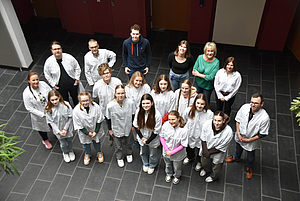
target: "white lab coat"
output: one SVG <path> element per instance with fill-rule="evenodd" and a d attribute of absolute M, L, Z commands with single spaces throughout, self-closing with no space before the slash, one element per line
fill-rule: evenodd
<path fill-rule="evenodd" d="M 159 111 L 163 118 L 169 111 L 175 110 L 175 95 L 173 91 L 166 91 L 162 93 L 157 93 L 156 94 L 152 88 L 151 95 L 153 97 L 155 105 L 155 108 Z"/>
<path fill-rule="evenodd" d="M 60 103 L 56 106 L 52 107 L 52 113 L 51 115 L 49 111 L 47 111 L 46 116 L 47 123 L 50 124 L 52 123 L 56 125 L 60 131 L 63 129 L 67 122 L 70 117 L 72 117 L 73 113 L 72 107 L 70 105 L 66 100 L 65 102 L 69 107 L 69 108 L 63 104 L 61 103 Z M 73 137 L 73 122 L 71 122 L 65 136 L 62 136 L 58 133 L 53 130 L 53 132 L 57 138 L 57 139 L 61 139 Z"/>
<path fill-rule="evenodd" d="M 241 124 L 239 124 L 240 134 L 244 137 L 249 138 L 253 137 L 259 133 L 259 134 L 264 135 L 268 135 L 270 124 L 270 119 L 268 113 L 262 108 L 257 112 L 253 115 L 252 119 L 248 122 L 249 115 L 250 109 L 250 104 L 244 104 L 238 111 L 235 120 Z M 238 138 L 236 134 L 235 137 L 235 141 L 239 143 L 243 149 L 248 150 L 246 151 L 251 151 L 259 148 L 261 143 L 261 139 L 256 140 L 248 143 L 241 142 Z"/>
<path fill-rule="evenodd" d="M 233 132 L 230 126 L 228 125 L 219 133 L 215 135 L 212 126 L 213 126 L 213 122 L 212 120 L 208 120 L 204 123 L 201 135 L 201 141 L 205 141 L 207 144 L 207 149 L 215 148 L 221 152 L 214 154 L 210 155 L 210 159 L 211 157 L 213 159 L 213 163 L 216 164 L 223 163 L 224 160 L 226 155 L 225 155 L 231 140 L 233 136 Z M 200 157 L 202 154 L 202 146 L 199 152 Z"/>
<path fill-rule="evenodd" d="M 226 101 L 227 101 L 233 97 L 237 93 L 242 81 L 242 79 L 240 73 L 237 71 L 231 73 L 228 76 L 226 70 L 222 68 L 217 73 L 214 80 L 214 86 L 217 96 L 218 99 L 220 99 L 224 97 Z M 222 95 L 221 91 L 225 92 L 229 92 L 229 94 L 225 96 Z"/>
<path fill-rule="evenodd" d="M 144 128 L 140 129 L 141 132 L 143 136 L 144 137 L 148 139 L 149 139 L 152 133 L 153 132 L 157 135 L 148 145 L 150 147 L 157 148 L 160 144 L 160 140 L 158 134 L 160 133 L 162 125 L 162 119 L 161 115 L 158 110 L 155 110 L 155 126 L 153 131 L 152 131 L 150 129 L 146 128 Z M 133 126 L 136 128 L 138 128 L 137 120 L 138 116 L 139 109 L 137 109 L 133 123 Z M 141 140 L 139 136 L 137 134 L 138 143 L 139 141 L 140 146 L 144 146 L 144 145 Z M 145 113 L 145 122 L 146 122 L 148 117 L 148 113 L 146 111 Z"/>
<path fill-rule="evenodd" d="M 161 130 L 160 136 L 164 138 L 167 146 L 171 152 L 173 150 L 176 148 L 181 145 L 185 147 L 180 151 L 170 156 L 167 156 L 166 153 L 165 149 L 163 149 L 163 156 L 167 158 L 170 158 L 170 160 L 175 161 L 179 161 L 183 160 L 186 156 L 186 148 L 184 148 L 188 146 L 188 132 L 186 128 L 185 127 L 183 128 L 179 127 L 179 125 L 176 127 L 175 128 L 171 126 L 169 122 L 167 120 L 162 127 L 162 132 Z"/>
<path fill-rule="evenodd" d="M 89 104 L 89 112 L 88 114 L 86 110 L 82 105 L 80 110 L 80 104 L 76 105 L 73 111 L 73 119 L 74 129 L 78 131 L 78 134 L 81 144 L 88 144 L 92 143 L 92 139 L 98 143 L 99 142 L 102 135 L 100 134 L 101 130 L 102 129 L 100 129 L 98 134 L 93 138 L 90 137 L 81 132 L 80 129 L 84 128 L 90 132 L 94 132 L 96 127 L 96 123 L 100 123 L 103 122 L 104 118 L 99 106 L 97 103 L 92 103 L 95 105 Z"/>
<path fill-rule="evenodd" d="M 113 134 L 114 132 L 115 137 L 121 137 L 125 136 L 128 137 L 130 133 L 130 131 L 132 127 L 132 116 L 135 112 L 134 105 L 133 101 L 127 98 L 125 98 L 122 103 L 122 107 L 119 105 L 115 99 L 109 102 L 107 106 L 106 114 L 106 118 L 111 119 L 111 123 Z"/>
<path fill-rule="evenodd" d="M 49 91 L 51 91 L 51 89 L 49 85 L 45 82 L 40 80 L 39 84 L 38 89 L 34 90 L 35 89 L 31 88 L 32 92 L 32 94 L 30 90 L 28 85 L 23 92 L 23 100 L 26 110 L 30 112 L 32 127 L 33 131 L 34 130 L 45 132 L 49 132 L 50 131 L 49 126 L 48 126 L 46 121 L 46 117 L 43 117 L 46 112 L 45 113 L 45 108 L 47 104 L 47 100 Z M 36 99 L 34 97 L 35 95 Z"/>
<path fill-rule="evenodd" d="M 194 95 L 196 96 L 190 97 L 189 105 L 188 104 L 188 100 L 189 98 L 183 98 L 185 97 L 181 94 L 178 93 L 180 93 L 180 89 L 177 89 L 175 92 L 175 109 L 179 108 L 178 109 L 178 111 L 181 117 L 182 115 L 183 117 L 185 109 L 188 107 L 192 106 L 193 103 L 197 94 Z M 179 95 L 180 95 L 179 105 L 178 103 Z"/>
<path fill-rule="evenodd" d="M 125 87 L 126 97 L 132 100 L 133 101 L 135 106 L 135 110 L 137 110 L 139 107 L 141 99 L 142 96 L 147 93 L 150 94 L 151 90 L 150 86 L 147 84 L 143 84 L 145 85 L 141 86 L 137 89 L 133 86 L 128 87 L 128 86 Z"/>
<path fill-rule="evenodd" d="M 96 82 L 93 88 L 93 98 L 99 97 L 99 105 L 103 114 L 105 114 L 107 105 L 114 97 L 115 89 L 117 85 L 122 85 L 122 84 L 121 80 L 115 77 L 111 77 L 111 81 L 107 84 L 101 79 Z"/>
<path fill-rule="evenodd" d="M 76 59 L 71 55 L 66 53 L 62 53 L 62 64 L 65 70 L 69 76 L 73 79 L 78 80 L 78 93 L 80 93 L 83 91 L 85 91 L 83 86 L 80 80 L 81 69 Z M 53 87 L 59 84 L 60 74 L 60 68 L 54 55 L 51 55 L 46 61 L 44 65 L 44 73 L 45 77 L 50 85 Z"/>
<path fill-rule="evenodd" d="M 191 107 L 188 108 L 186 108 L 183 117 L 186 123 L 185 127 L 187 128 L 188 132 L 188 144 L 190 148 L 194 149 L 195 147 L 200 148 L 202 145 L 200 138 L 200 137 L 202 130 L 203 124 L 208 120 L 212 120 L 214 116 L 214 113 L 209 109 L 210 110 L 205 110 L 205 109 L 201 112 L 195 111 L 195 115 L 194 119 L 189 118 L 189 114 Z"/>
<path fill-rule="evenodd" d="M 114 67 L 113 66 L 116 61 L 116 54 L 112 51 L 104 49 L 98 49 L 98 55 L 97 57 L 93 55 L 91 51 L 87 52 L 84 57 L 84 61 L 85 75 L 89 85 L 94 85 L 98 80 L 102 79 L 99 74 L 98 71 L 98 67 L 102 64 L 107 62 L 110 67 Z"/>

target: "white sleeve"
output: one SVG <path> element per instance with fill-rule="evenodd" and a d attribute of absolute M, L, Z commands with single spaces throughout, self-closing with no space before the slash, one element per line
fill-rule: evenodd
<path fill-rule="evenodd" d="M 237 93 L 242 82 L 241 75 L 237 72 L 238 74 L 237 79 L 235 84 L 236 84 L 233 91 L 226 96 L 224 97 L 226 101 L 227 101 L 233 97 Z"/>
<path fill-rule="evenodd" d="M 54 87 L 56 84 L 54 79 L 53 76 L 50 71 L 51 61 L 48 59 L 50 58 L 48 58 L 45 63 L 44 66 L 44 74 L 46 79 L 51 86 Z"/>
<path fill-rule="evenodd" d="M 220 74 L 222 69 L 218 71 L 215 77 L 214 84 L 215 91 L 217 95 L 217 98 L 220 99 L 224 97 L 221 92 L 220 89 L 220 80 L 221 82 L 220 78 Z"/>
<path fill-rule="evenodd" d="M 107 56 L 109 59 L 108 65 L 111 67 L 113 67 L 113 66 L 116 61 L 116 55 L 113 51 L 107 50 L 106 53 L 107 51 Z"/>
<path fill-rule="evenodd" d="M 25 105 L 26 110 L 35 115 L 40 117 L 44 117 L 44 112 L 37 109 L 36 110 L 34 103 L 30 100 L 32 99 L 27 96 L 29 95 L 25 93 L 25 95 L 23 92 L 24 107 Z M 39 103 L 37 102 L 36 102 L 37 104 Z"/>
<path fill-rule="evenodd" d="M 89 85 L 93 85 L 94 84 L 92 80 L 91 69 L 91 64 L 90 66 L 88 60 L 87 62 L 88 58 L 87 60 L 87 55 L 85 55 L 84 58 L 84 64 L 85 72 L 85 76 Z"/>
<path fill-rule="evenodd" d="M 72 62 L 75 73 L 75 79 L 79 81 L 80 80 L 81 70 L 80 66 L 77 60 L 72 56 L 72 60 L 74 60 Z"/>

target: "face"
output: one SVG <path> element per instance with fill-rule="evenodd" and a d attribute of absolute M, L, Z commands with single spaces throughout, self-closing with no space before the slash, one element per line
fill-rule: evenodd
<path fill-rule="evenodd" d="M 182 95 L 186 96 L 189 95 L 190 88 L 188 84 L 182 83 L 181 86 L 181 91 Z"/>
<path fill-rule="evenodd" d="M 107 83 L 109 83 L 111 79 L 111 72 L 107 69 L 102 73 L 104 74 L 100 76 L 102 77 L 104 82 Z"/>
<path fill-rule="evenodd" d="M 141 34 L 140 35 L 139 30 L 136 30 L 132 29 L 131 32 L 132 41 L 134 42 L 138 42 L 140 38 L 139 38 Z"/>
<path fill-rule="evenodd" d="M 168 118 L 168 120 L 171 126 L 174 127 L 178 126 L 179 124 L 179 118 L 178 118 L 174 115 L 169 115 Z"/>
<path fill-rule="evenodd" d="M 55 106 L 57 106 L 59 103 L 59 97 L 57 96 L 54 96 L 50 97 L 50 102 Z"/>
<path fill-rule="evenodd" d="M 133 82 L 134 87 L 138 89 L 142 84 L 143 78 L 141 77 L 136 77 Z"/>
<path fill-rule="evenodd" d="M 162 81 L 159 81 L 159 87 L 162 92 L 166 91 L 168 87 L 168 82 L 164 80 L 160 80 Z"/>
<path fill-rule="evenodd" d="M 81 96 L 79 102 L 80 100 L 81 105 L 84 107 L 88 107 L 90 102 L 89 97 L 90 96 L 83 95 L 85 96 Z"/>
<path fill-rule="evenodd" d="M 202 112 L 205 106 L 205 101 L 201 99 L 197 99 L 196 102 L 196 110 L 200 112 Z"/>
<path fill-rule="evenodd" d="M 179 54 L 183 54 L 184 56 L 185 52 L 186 54 L 187 48 L 185 44 L 181 44 L 179 47 L 178 45 L 179 51 L 178 50 Z"/>
<path fill-rule="evenodd" d="M 98 54 L 98 52 L 99 46 L 97 42 L 90 42 L 89 44 L 89 48 L 91 51 L 93 55 L 97 56 Z"/>
<path fill-rule="evenodd" d="M 60 59 L 62 56 L 62 49 L 60 45 L 55 44 L 53 45 L 52 46 L 52 50 L 51 48 L 52 54 L 56 57 L 54 58 Z"/>
<path fill-rule="evenodd" d="M 205 54 L 206 54 L 206 55 L 208 59 L 212 59 L 214 56 L 214 49 L 210 47 L 208 47 Z"/>
<path fill-rule="evenodd" d="M 149 100 L 142 100 L 142 107 L 145 111 L 149 112 L 147 111 L 150 111 L 151 107 L 153 104 L 154 103 Z"/>
<path fill-rule="evenodd" d="M 30 77 L 30 80 L 28 80 L 29 85 L 30 83 L 31 88 L 36 89 L 38 88 L 39 83 L 39 79 L 38 75 L 34 75 Z"/>
<path fill-rule="evenodd" d="M 220 130 L 225 122 L 226 121 L 222 119 L 224 118 L 220 116 L 214 116 L 213 123 L 215 127 L 216 130 Z"/>
<path fill-rule="evenodd" d="M 118 88 L 115 93 L 116 99 L 118 102 L 122 102 L 124 100 L 125 96 L 125 90 L 122 88 Z"/>
<path fill-rule="evenodd" d="M 234 68 L 233 62 L 229 62 L 226 67 L 226 71 L 229 72 L 233 72 L 233 68 Z"/>
<path fill-rule="evenodd" d="M 264 103 L 260 101 L 262 100 L 261 99 L 260 97 L 256 98 L 253 98 L 252 96 L 251 101 L 251 108 L 253 113 L 258 112 L 260 110 Z"/>

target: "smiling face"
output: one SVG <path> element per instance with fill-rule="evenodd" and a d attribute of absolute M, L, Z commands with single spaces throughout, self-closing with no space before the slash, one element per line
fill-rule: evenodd
<path fill-rule="evenodd" d="M 153 104 L 154 103 L 149 100 L 142 100 L 142 107 L 146 112 L 150 112 L 151 107 Z"/>
<path fill-rule="evenodd" d="M 132 41 L 136 43 L 137 42 L 139 41 L 140 37 L 141 34 L 140 34 L 139 30 L 132 29 L 131 32 Z"/>
<path fill-rule="evenodd" d="M 256 98 L 252 97 L 251 99 L 251 103 L 250 103 L 252 111 L 252 113 L 254 113 L 258 112 L 261 108 L 263 106 L 264 102 L 261 102 L 261 98 L 260 97 Z"/>
<path fill-rule="evenodd" d="M 161 91 L 162 92 L 166 91 L 168 87 L 168 82 L 164 80 L 160 80 L 162 81 L 159 81 L 159 87 Z"/>
<path fill-rule="evenodd" d="M 182 45 L 178 46 L 178 53 L 181 55 L 185 56 L 187 49 L 186 45 L 184 44 L 180 44 Z"/>
<path fill-rule="evenodd" d="M 179 124 L 179 118 L 178 118 L 174 115 L 169 115 L 168 118 L 168 120 L 171 126 L 173 127 L 177 127 Z"/>
<path fill-rule="evenodd" d="M 188 96 L 189 95 L 190 87 L 188 84 L 182 83 L 181 86 L 181 94 L 184 96 Z"/>
<path fill-rule="evenodd" d="M 85 95 L 79 97 L 81 98 L 79 99 L 80 103 L 83 107 L 88 107 L 90 102 L 89 96 Z"/>
<path fill-rule="evenodd" d="M 228 73 L 232 73 L 234 68 L 233 62 L 229 62 L 226 66 L 226 70 Z"/>
<path fill-rule="evenodd" d="M 214 49 L 210 47 L 208 47 L 205 54 L 208 59 L 213 59 L 214 55 Z"/>
<path fill-rule="evenodd" d="M 205 106 L 205 101 L 201 99 L 197 99 L 196 102 L 196 109 L 198 112 L 202 112 Z"/>
<path fill-rule="evenodd" d="M 32 75 L 28 81 L 28 83 L 29 83 L 31 88 L 36 89 L 38 88 L 39 83 L 39 79 L 38 75 Z"/>
<path fill-rule="evenodd" d="M 143 80 L 143 78 L 141 77 L 136 77 L 133 82 L 133 86 L 138 89 L 142 84 Z"/>
<path fill-rule="evenodd" d="M 56 59 L 61 59 L 62 57 L 62 50 L 61 46 L 57 44 L 53 44 L 51 48 L 51 51 L 53 55 L 54 55 Z"/>
<path fill-rule="evenodd" d="M 214 116 L 213 123 L 215 127 L 216 130 L 220 130 L 225 122 L 225 118 L 224 121 L 222 116 Z"/>
<path fill-rule="evenodd" d="M 93 55 L 98 56 L 98 52 L 99 46 L 97 42 L 93 41 L 91 42 L 89 42 L 89 48 L 91 51 Z"/>
<path fill-rule="evenodd" d="M 101 76 L 102 77 L 104 82 L 108 84 L 111 80 L 111 73 L 109 69 L 106 69 Z"/>
<path fill-rule="evenodd" d="M 117 102 L 122 102 L 125 98 L 125 89 L 121 88 L 118 88 L 115 93 L 116 98 Z"/>
<path fill-rule="evenodd" d="M 50 97 L 50 102 L 55 106 L 57 106 L 59 103 L 59 97 L 57 96 L 54 96 Z"/>

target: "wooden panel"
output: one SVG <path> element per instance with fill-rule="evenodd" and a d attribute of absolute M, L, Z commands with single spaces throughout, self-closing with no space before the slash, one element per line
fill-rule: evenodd
<path fill-rule="evenodd" d="M 36 12 L 37 16 L 41 17 L 45 17 L 60 18 L 58 9 L 55 0 L 32 0 L 34 8 Z"/>

